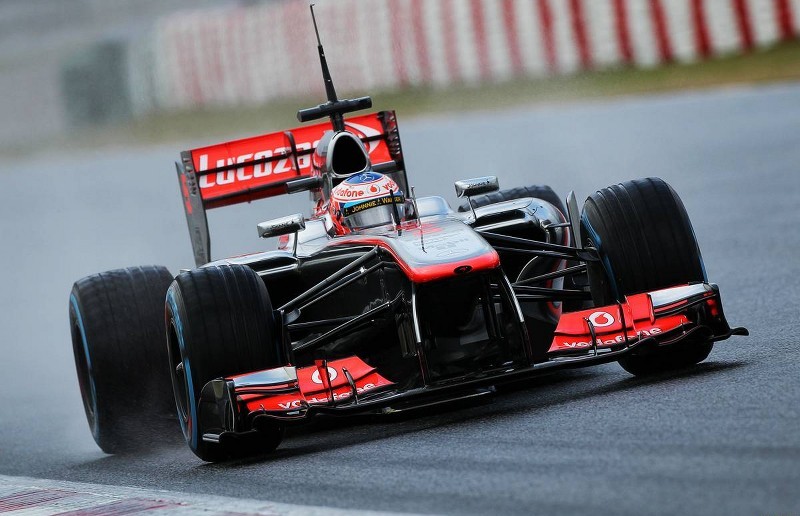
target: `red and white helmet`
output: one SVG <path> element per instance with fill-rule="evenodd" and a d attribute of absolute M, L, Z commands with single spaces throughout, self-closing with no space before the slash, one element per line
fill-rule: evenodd
<path fill-rule="evenodd" d="M 392 224 L 399 224 L 404 218 L 404 203 L 405 199 L 403 193 L 392 179 L 382 174 L 370 171 L 365 171 L 350 176 L 332 190 L 328 209 L 334 222 L 346 230 L 364 229 Z"/>

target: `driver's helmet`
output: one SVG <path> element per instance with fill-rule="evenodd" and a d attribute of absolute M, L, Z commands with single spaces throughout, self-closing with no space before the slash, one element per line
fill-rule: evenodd
<path fill-rule="evenodd" d="M 347 230 L 365 229 L 392 224 L 399 224 L 405 217 L 404 203 L 405 199 L 397 184 L 390 177 L 369 170 L 351 175 L 331 190 L 329 210 L 333 220 Z"/>

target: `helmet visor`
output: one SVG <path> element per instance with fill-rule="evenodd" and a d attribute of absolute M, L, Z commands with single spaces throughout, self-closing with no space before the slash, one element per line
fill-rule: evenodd
<path fill-rule="evenodd" d="M 403 219 L 405 214 L 404 201 L 402 194 L 394 194 L 394 208 L 392 205 L 392 197 L 388 196 L 355 203 L 349 203 L 343 207 L 342 212 L 344 224 L 351 229 L 362 229 L 386 225 L 396 223 L 400 223 Z M 395 220 L 395 208 L 397 211 L 397 215 L 400 220 Z"/>

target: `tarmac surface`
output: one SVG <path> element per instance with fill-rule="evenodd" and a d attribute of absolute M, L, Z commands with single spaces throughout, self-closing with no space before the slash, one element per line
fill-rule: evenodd
<path fill-rule="evenodd" d="M 440 116 L 400 123 L 409 174 L 418 196 L 442 193 L 453 202 L 453 180 L 496 173 L 504 187 L 536 183 L 551 184 L 562 197 L 573 188 L 581 200 L 597 188 L 634 177 L 661 176 L 679 192 L 693 221 L 711 281 L 719 283 L 730 324 L 748 326 L 752 335 L 718 343 L 708 361 L 695 368 L 649 379 L 636 379 L 614 364 L 551 376 L 507 389 L 485 402 L 396 421 L 356 421 L 296 431 L 269 457 L 221 465 L 204 464 L 175 436 L 171 443 L 138 456 L 106 456 L 94 445 L 84 416 L 75 375 L 68 328 L 67 299 L 73 280 L 94 272 L 131 265 L 161 263 L 175 272 L 193 262 L 172 161 L 185 146 L 110 149 L 5 162 L 0 167 L 0 272 L 0 327 L 3 333 L 0 372 L 0 475 L 24 476 L 352 509 L 453 514 L 800 514 L 800 363 L 797 359 L 800 296 L 800 83 L 555 106 Z M 213 256 L 260 250 L 268 243 L 256 239 L 256 223 L 278 215 L 308 210 L 304 194 L 211 213 Z"/>

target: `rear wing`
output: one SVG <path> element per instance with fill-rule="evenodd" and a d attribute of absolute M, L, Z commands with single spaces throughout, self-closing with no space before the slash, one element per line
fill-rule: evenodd
<path fill-rule="evenodd" d="M 206 210 L 256 200 L 287 193 L 287 182 L 312 176 L 311 155 L 324 134 L 331 129 L 331 124 L 327 122 L 233 141 L 182 152 L 181 161 L 176 164 L 196 266 L 200 266 L 211 261 L 210 242 Z M 345 123 L 347 130 L 359 137 L 368 151 L 373 166 L 392 175 L 404 190 L 408 189 L 395 111 L 382 111 L 349 119 Z"/>

